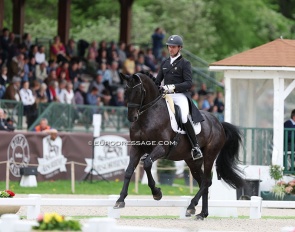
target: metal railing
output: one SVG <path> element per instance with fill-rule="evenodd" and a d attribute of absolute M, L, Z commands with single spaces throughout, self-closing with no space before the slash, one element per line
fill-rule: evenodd
<path fill-rule="evenodd" d="M 285 128 L 284 131 L 284 172 L 286 174 L 295 174 L 295 162 L 294 158 L 295 140 L 295 129 L 287 128 Z"/>
<path fill-rule="evenodd" d="M 11 100 L 6 100 L 0 99 L 0 108 L 1 108 L 6 111 L 8 117 L 14 120 L 16 124 L 16 129 L 23 129 L 23 106 L 22 102 Z"/>

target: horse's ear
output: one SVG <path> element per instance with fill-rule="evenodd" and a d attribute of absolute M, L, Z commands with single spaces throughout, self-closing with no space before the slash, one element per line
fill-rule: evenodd
<path fill-rule="evenodd" d="M 129 81 L 130 79 L 131 78 L 127 75 L 124 75 L 124 74 L 120 72 L 119 75 L 122 80 L 124 80 Z"/>

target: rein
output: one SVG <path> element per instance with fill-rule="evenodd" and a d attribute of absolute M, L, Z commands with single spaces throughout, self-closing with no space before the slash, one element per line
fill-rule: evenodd
<path fill-rule="evenodd" d="M 147 110 L 151 107 L 155 105 L 162 97 L 162 95 L 159 95 L 157 98 L 145 105 L 143 105 L 143 101 L 145 97 L 146 93 L 146 91 L 141 80 L 140 76 L 138 74 L 134 74 L 139 78 L 140 82 L 132 87 L 128 86 L 128 84 L 125 85 L 129 88 L 135 89 L 133 88 L 140 86 L 143 93 L 142 95 L 141 93 L 141 102 L 140 104 L 134 103 L 131 102 L 127 104 L 127 108 L 128 107 L 132 108 L 139 107 L 138 112 L 139 117 L 141 115 Z"/>

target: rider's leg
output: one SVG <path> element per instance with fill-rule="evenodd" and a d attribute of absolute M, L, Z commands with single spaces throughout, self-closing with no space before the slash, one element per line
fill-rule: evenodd
<path fill-rule="evenodd" d="M 173 99 L 174 103 L 180 107 L 181 109 L 181 116 L 183 125 L 188 137 L 190 142 L 192 146 L 192 155 L 194 159 L 198 159 L 203 157 L 201 150 L 199 146 L 195 132 L 193 127 L 193 123 L 188 119 L 189 111 L 189 105 L 187 97 L 184 94 L 178 93 L 174 94 L 170 94 Z"/>

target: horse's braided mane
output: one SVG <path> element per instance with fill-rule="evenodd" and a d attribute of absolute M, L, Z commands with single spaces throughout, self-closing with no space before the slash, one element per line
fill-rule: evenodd
<path fill-rule="evenodd" d="M 140 73 L 144 74 L 151 78 L 153 81 L 154 83 L 156 81 L 156 77 L 153 76 L 150 72 L 146 71 L 140 71 Z"/>

